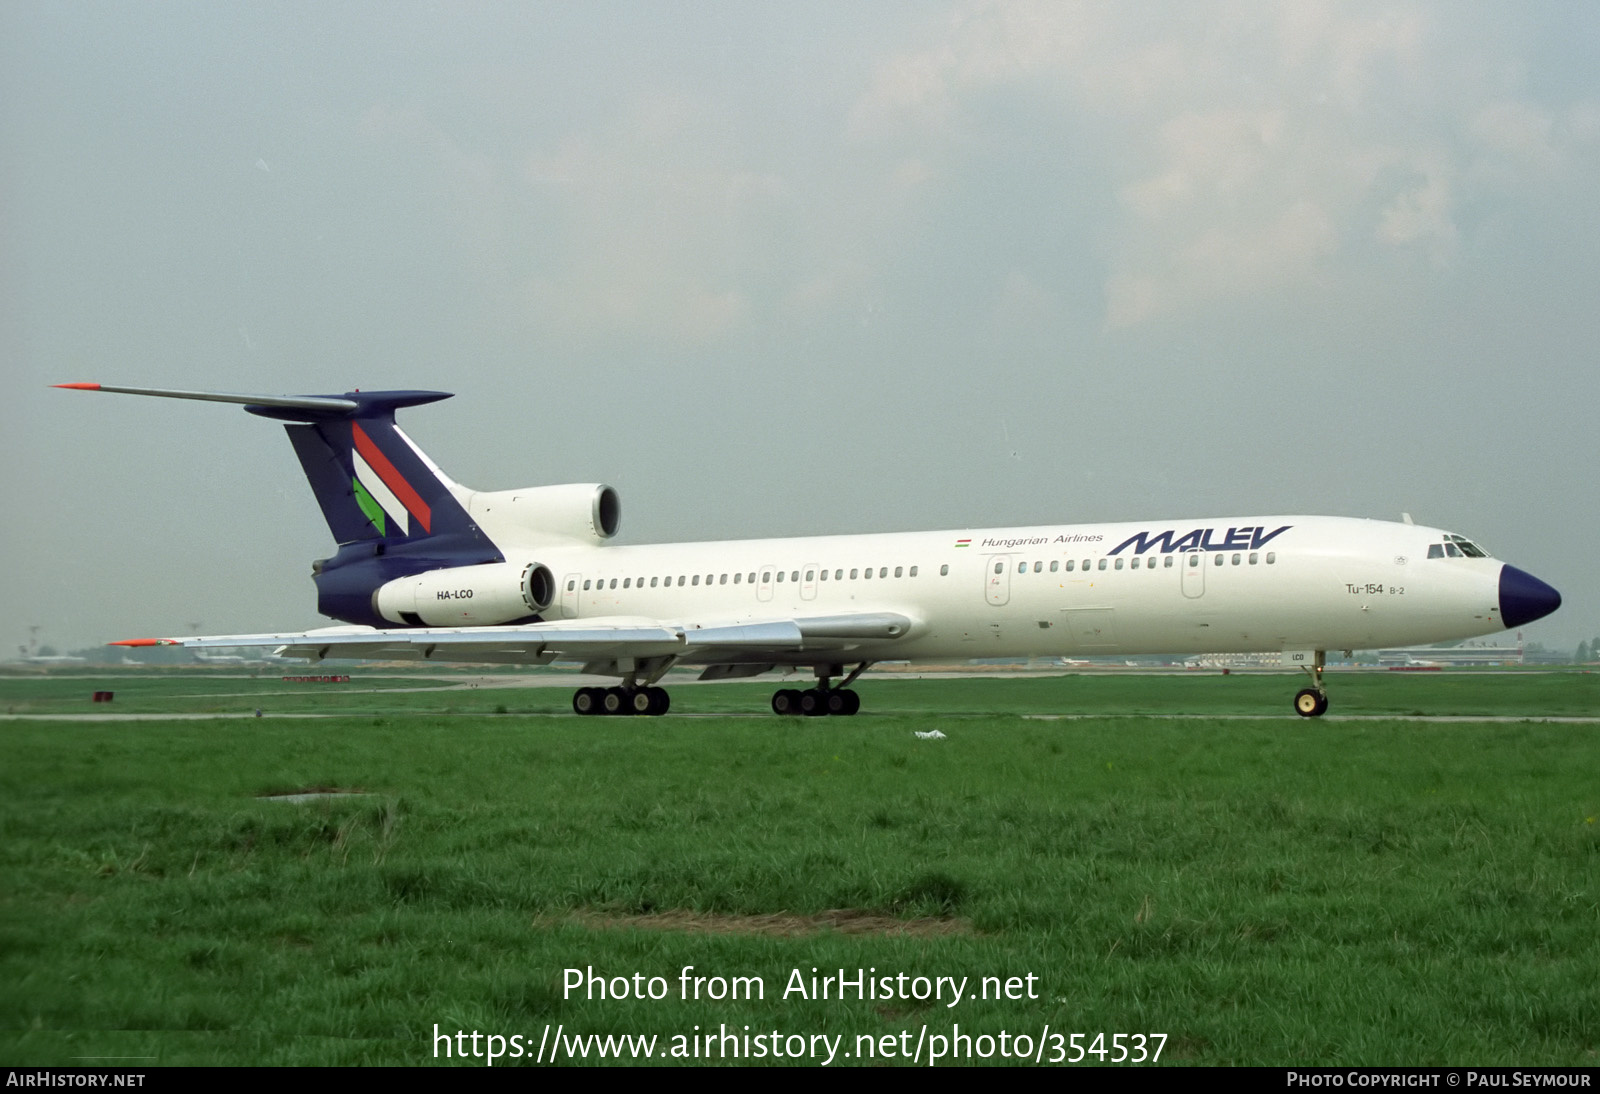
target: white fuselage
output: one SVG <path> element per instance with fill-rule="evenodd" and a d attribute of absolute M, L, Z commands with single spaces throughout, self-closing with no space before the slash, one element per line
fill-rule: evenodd
<path fill-rule="evenodd" d="M 694 628 L 775 619 L 893 612 L 912 621 L 907 636 L 855 646 L 849 660 L 1352 649 L 1427 643 L 1501 631 L 1498 596 L 1499 561 L 1488 558 L 1429 558 L 1429 548 L 1447 533 L 1422 526 L 1337 517 L 1278 516 L 627 546 L 546 545 L 506 551 L 510 563 L 541 562 L 557 579 L 557 595 L 544 619 L 642 620 Z M 470 604 L 457 619 L 429 612 L 433 626 L 471 625 Z"/>

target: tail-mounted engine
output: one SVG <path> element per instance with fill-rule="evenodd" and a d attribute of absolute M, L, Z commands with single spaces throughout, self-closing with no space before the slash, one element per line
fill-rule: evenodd
<path fill-rule="evenodd" d="M 393 580 L 379 587 L 372 597 L 376 614 L 389 623 L 418 626 L 491 626 L 525 621 L 548 609 L 556 594 L 556 582 L 550 570 L 541 563 L 520 564 L 503 562 L 430 571 L 416 576 Z"/>
<path fill-rule="evenodd" d="M 620 500 L 614 488 L 603 484 L 565 484 L 492 492 L 477 491 L 471 495 L 467 506 L 470 516 L 497 545 L 532 545 L 575 542 L 595 546 L 613 537 L 620 526 Z"/>

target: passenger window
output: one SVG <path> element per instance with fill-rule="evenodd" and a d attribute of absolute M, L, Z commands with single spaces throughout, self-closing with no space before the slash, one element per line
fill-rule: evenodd
<path fill-rule="evenodd" d="M 1140 568 L 1140 561 L 1139 557 L 1135 556 L 1130 560 L 1130 569 L 1136 569 Z"/>
<path fill-rule="evenodd" d="M 698 586 L 700 582 L 700 575 L 696 574 L 697 575 L 693 575 L 692 586 Z"/>
<path fill-rule="evenodd" d="M 1242 554 L 1236 553 L 1232 555 L 1232 565 L 1237 566 L 1241 564 Z"/>
<path fill-rule="evenodd" d="M 743 574 L 739 573 L 735 573 L 733 576 L 733 582 L 736 586 L 741 583 Z"/>
<path fill-rule="evenodd" d="M 1195 568 L 1199 566 L 1199 555 L 1192 553 L 1189 556 L 1189 565 L 1191 568 Z"/>
<path fill-rule="evenodd" d="M 1224 556 L 1220 553 L 1214 557 L 1214 565 L 1220 567 L 1224 562 Z"/>
<path fill-rule="evenodd" d="M 1003 563 L 997 561 L 994 566 L 994 573 L 999 574 L 1003 572 Z"/>
<path fill-rule="evenodd" d="M 1168 555 L 1165 559 L 1165 568 L 1172 568 L 1174 564 L 1174 560 L 1172 556 Z"/>
<path fill-rule="evenodd" d="M 610 589 L 615 590 L 617 587 L 617 583 L 618 579 L 612 578 L 614 579 L 610 579 L 609 586 Z"/>
<path fill-rule="evenodd" d="M 1043 572 L 1043 562 L 1035 562 L 1034 567 L 1034 572 L 1039 573 Z"/>
<path fill-rule="evenodd" d="M 779 571 L 776 576 L 777 583 L 783 583 L 786 578 L 785 572 Z"/>
<path fill-rule="evenodd" d="M 836 569 L 834 572 L 834 580 L 843 580 L 844 574 L 843 569 Z"/>
<path fill-rule="evenodd" d="M 576 583 L 575 579 L 569 581 L 567 585 L 567 591 L 574 591 Z"/>
<path fill-rule="evenodd" d="M 856 580 L 858 576 L 858 569 L 852 568 L 850 571 L 849 576 L 851 580 Z"/>
<path fill-rule="evenodd" d="M 799 573 L 801 573 L 797 570 L 791 573 L 791 581 L 798 582 L 799 580 Z"/>
<path fill-rule="evenodd" d="M 1050 572 L 1054 573 L 1058 572 L 1059 564 L 1059 560 L 1052 560 L 1050 564 Z"/>
<path fill-rule="evenodd" d="M 583 590 L 588 592 L 591 588 L 591 579 L 586 579 L 583 584 Z"/>
<path fill-rule="evenodd" d="M 1083 559 L 1082 562 L 1082 569 L 1086 571 L 1091 570 L 1091 559 Z"/>
<path fill-rule="evenodd" d="M 1258 552 L 1251 552 L 1249 555 L 1249 565 L 1258 565 Z"/>
<path fill-rule="evenodd" d="M 1265 560 L 1267 564 L 1275 564 L 1275 552 L 1268 552 L 1266 555 Z"/>
<path fill-rule="evenodd" d="M 657 588 L 658 586 L 659 577 L 652 577 L 650 588 Z"/>
<path fill-rule="evenodd" d="M 763 584 L 770 583 L 771 579 L 771 572 L 763 572 L 761 580 Z"/>
<path fill-rule="evenodd" d="M 829 571 L 825 570 L 821 570 L 818 576 L 821 581 L 825 581 L 829 580 Z"/>
<path fill-rule="evenodd" d="M 941 564 L 940 576 L 948 576 L 949 570 L 948 564 Z"/>
<path fill-rule="evenodd" d="M 1098 562 L 1098 569 L 1104 572 L 1107 568 L 1107 559 L 1101 558 Z"/>
<path fill-rule="evenodd" d="M 914 578 L 918 576 L 918 566 L 913 566 L 909 568 L 908 577 Z"/>
<path fill-rule="evenodd" d="M 747 579 L 748 583 L 756 583 L 757 576 L 755 572 L 750 572 Z"/>
<path fill-rule="evenodd" d="M 1115 570 L 1121 570 L 1124 568 L 1124 560 L 1122 557 L 1118 557 L 1115 561 Z"/>
<path fill-rule="evenodd" d="M 627 589 L 631 587 L 631 578 L 623 580 L 623 588 Z"/>
<path fill-rule="evenodd" d="M 806 581 L 815 581 L 817 578 L 817 571 L 813 570 L 806 570 Z"/>
<path fill-rule="evenodd" d="M 1072 573 L 1075 569 L 1075 560 L 1068 559 L 1066 563 L 1065 570 Z"/>
<path fill-rule="evenodd" d="M 871 579 L 873 576 L 873 569 L 870 567 L 863 569 L 863 575 L 864 579 Z"/>
<path fill-rule="evenodd" d="M 1017 572 L 1020 574 L 1025 574 L 1028 570 L 1028 565 L 1025 561 L 1021 563 L 1019 563 Z"/>
<path fill-rule="evenodd" d="M 898 578 L 902 577 L 903 567 L 897 566 L 894 570 L 894 577 Z"/>
<path fill-rule="evenodd" d="M 725 573 L 720 575 L 718 584 L 723 585 L 727 585 L 728 575 Z"/>

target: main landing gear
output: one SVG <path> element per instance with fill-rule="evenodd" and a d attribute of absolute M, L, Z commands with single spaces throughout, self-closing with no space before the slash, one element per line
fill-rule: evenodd
<path fill-rule="evenodd" d="M 774 713 L 787 716 L 853 715 L 860 710 L 860 698 L 858 693 L 848 689 L 823 689 L 819 687 L 805 690 L 791 689 L 782 689 L 774 693 L 771 704 Z"/>
<path fill-rule="evenodd" d="M 808 690 L 780 689 L 774 693 L 771 704 L 774 713 L 784 716 L 796 716 L 801 715 L 813 717 L 830 715 L 847 716 L 856 714 L 860 708 L 860 695 L 849 689 L 849 685 L 868 667 L 869 663 L 862 663 L 836 687 L 830 686 L 830 678 L 843 672 L 843 665 L 816 666 L 817 686 Z"/>
<path fill-rule="evenodd" d="M 573 711 L 580 715 L 634 715 L 659 716 L 667 713 L 670 706 L 670 696 L 664 688 L 653 686 L 631 688 L 619 686 L 607 688 L 586 687 L 576 690 L 573 699 Z"/>
<path fill-rule="evenodd" d="M 1322 680 L 1322 676 L 1325 665 L 1325 651 L 1315 651 L 1314 665 L 1304 667 L 1304 671 L 1310 676 L 1313 686 L 1300 690 L 1294 698 L 1294 709 L 1298 715 L 1308 718 L 1321 716 L 1328 710 L 1329 702 Z"/>

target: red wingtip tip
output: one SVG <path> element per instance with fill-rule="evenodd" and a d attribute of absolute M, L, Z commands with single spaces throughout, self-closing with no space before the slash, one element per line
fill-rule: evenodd
<path fill-rule="evenodd" d="M 141 639 L 120 640 L 107 643 L 111 645 L 133 647 L 148 647 L 177 644 L 171 639 L 143 638 Z"/>
<path fill-rule="evenodd" d="M 77 383 L 66 383 L 51 385 L 58 388 L 81 390 L 100 390 L 102 386 L 98 383 L 91 383 L 79 382 Z"/>

